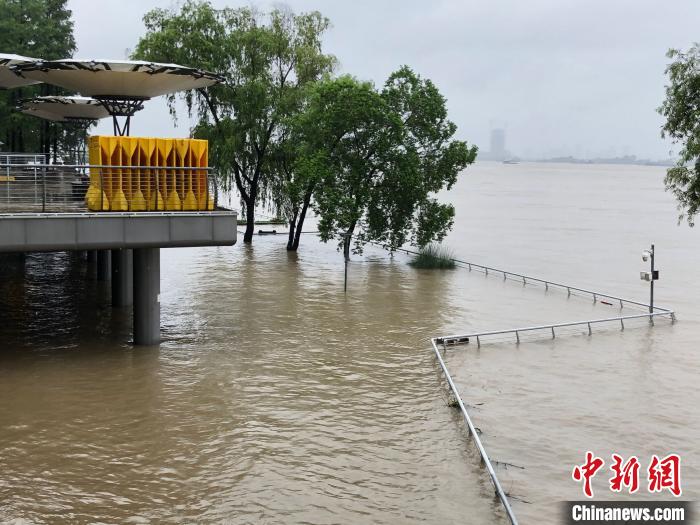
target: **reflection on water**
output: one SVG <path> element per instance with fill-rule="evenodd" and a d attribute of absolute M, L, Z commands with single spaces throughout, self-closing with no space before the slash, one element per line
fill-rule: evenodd
<path fill-rule="evenodd" d="M 254 247 L 163 250 L 161 295 L 164 342 L 158 347 L 131 347 L 129 310 L 109 307 L 109 284 L 96 282 L 92 266 L 73 254 L 45 254 L 4 261 L 0 270 L 0 522 L 20 518 L 35 522 L 215 522 L 230 518 L 232 523 L 504 523 L 504 517 L 455 410 L 446 406 L 446 392 L 431 354 L 428 338 L 438 334 L 599 317 L 618 310 L 557 293 L 460 270 L 442 272 L 420 271 L 407 267 L 405 258 L 373 250 L 351 262 L 349 292 L 342 294 L 343 258 L 332 248 L 307 237 L 299 254 L 287 254 L 282 237 L 256 237 Z M 645 291 L 636 281 L 639 253 L 654 232 L 663 276 L 658 300 L 678 308 L 681 322 L 531 343 L 454 347 L 446 358 L 493 459 L 525 467 L 497 467 L 499 476 L 523 523 L 556 523 L 556 501 L 581 498 L 569 475 L 588 448 L 601 455 L 681 452 L 684 463 L 684 497 L 698 498 L 697 406 L 696 307 L 681 276 L 689 276 L 700 255 L 686 243 L 693 232 L 675 226 L 674 206 L 659 190 L 660 172 L 598 173 L 599 167 L 506 166 L 482 163 L 457 188 L 458 223 L 448 242 L 462 257 L 643 299 Z M 651 208 L 656 222 L 638 219 Z M 606 496 L 604 476 L 594 488 Z"/>

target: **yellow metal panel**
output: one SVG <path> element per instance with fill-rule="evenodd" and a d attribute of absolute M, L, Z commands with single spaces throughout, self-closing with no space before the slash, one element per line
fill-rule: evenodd
<path fill-rule="evenodd" d="M 124 168 L 115 168 L 113 171 L 111 184 L 112 190 L 112 195 L 110 199 L 110 209 L 113 211 L 129 211 L 128 202 L 123 189 L 124 185 Z M 110 164 L 113 166 L 123 166 L 129 164 L 125 164 L 125 158 L 123 146 L 123 137 L 110 137 L 113 139 L 114 147 Z"/>
<path fill-rule="evenodd" d="M 105 165 L 109 168 L 90 168 L 90 185 L 85 198 L 90 210 L 136 211 L 159 210 L 166 209 L 172 211 L 213 209 L 213 198 L 208 194 L 206 170 L 194 170 L 182 169 L 188 167 L 206 167 L 208 163 L 208 144 L 206 140 L 192 139 L 171 139 L 140 137 L 93 136 L 89 138 L 89 160 L 91 165 Z"/>

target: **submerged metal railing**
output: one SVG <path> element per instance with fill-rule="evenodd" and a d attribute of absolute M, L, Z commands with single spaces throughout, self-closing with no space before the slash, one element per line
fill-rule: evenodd
<path fill-rule="evenodd" d="M 91 211 L 210 211 L 216 208 L 217 193 L 212 168 L 195 166 L 148 166 L 78 165 L 60 165 L 20 161 L 16 156 L 9 162 L 0 162 L 0 213 L 45 213 Z M 0 156 L 1 161 L 8 156 Z"/>
<path fill-rule="evenodd" d="M 578 327 L 587 327 L 588 335 L 592 335 L 592 325 L 619 322 L 622 330 L 624 330 L 626 320 L 647 319 L 652 324 L 655 317 L 668 317 L 673 324 L 676 319 L 674 310 L 656 306 L 652 307 L 642 302 L 625 299 L 620 297 L 530 276 L 470 262 L 453 259 L 455 263 L 471 270 L 475 269 L 483 271 L 487 275 L 491 273 L 501 274 L 504 280 L 511 279 L 522 281 L 523 285 L 532 284 L 544 285 L 546 291 L 551 287 L 567 290 L 567 297 L 584 294 L 592 297 L 595 304 L 600 298 L 608 299 L 618 302 L 621 309 L 627 304 L 637 307 L 641 307 L 648 311 L 643 313 L 579 321 L 555 323 L 514 328 L 435 337 L 431 339 L 431 344 L 443 374 L 458 405 L 468 429 L 469 434 L 477 448 L 494 488 L 496 495 L 500 500 L 510 522 L 514 525 L 518 523 L 507 496 L 499 481 L 494 468 L 456 386 L 448 370 L 438 347 L 439 343 L 444 348 L 451 344 L 463 344 L 475 339 L 479 348 L 483 337 L 507 334 L 514 334 L 516 342 L 520 343 L 520 333 L 529 333 L 548 330 L 555 339 L 557 328 Z M 417 252 L 401 248 L 401 251 L 411 254 L 417 254 Z"/>
<path fill-rule="evenodd" d="M 470 270 L 475 269 L 483 271 L 488 276 L 489 272 L 503 275 L 503 280 L 510 279 L 522 281 L 523 285 L 532 284 L 544 285 L 545 289 L 556 288 L 567 291 L 567 297 L 574 295 L 589 295 L 595 303 L 603 298 L 618 302 L 621 310 L 625 304 L 643 308 L 650 312 L 643 314 L 636 314 L 578 321 L 556 323 L 488 331 L 446 336 L 441 338 L 446 344 L 467 343 L 476 338 L 477 346 L 481 346 L 481 338 L 491 336 L 509 334 L 515 335 L 515 341 L 519 343 L 521 333 L 544 331 L 551 331 L 552 338 L 556 338 L 556 328 L 583 326 L 588 327 L 588 334 L 592 335 L 592 325 L 597 324 L 619 322 L 624 331 L 624 320 L 648 318 L 652 324 L 655 317 L 666 316 L 674 323 L 675 319 L 675 312 L 670 309 L 654 306 L 653 311 L 649 304 L 624 298 L 609 294 L 560 283 L 470 262 L 454 259 L 455 262 Z"/>
<path fill-rule="evenodd" d="M 503 280 L 514 280 L 518 282 L 522 282 L 523 285 L 532 284 L 544 285 L 546 291 L 551 288 L 566 290 L 567 296 L 584 294 L 592 297 L 594 304 L 601 298 L 612 300 L 619 303 L 621 309 L 626 304 L 647 308 L 648 309 L 649 305 L 643 302 L 635 301 L 604 293 L 564 284 L 515 272 L 508 271 L 476 263 L 452 258 L 453 262 L 472 271 L 475 269 L 483 272 L 487 275 L 494 274 L 499 274 L 503 276 Z M 402 248 L 396 250 L 409 254 L 418 255 L 419 252 Z M 654 311 L 666 312 L 672 314 L 671 310 L 662 307 L 654 306 Z"/>
<path fill-rule="evenodd" d="M 477 332 L 458 335 L 443 336 L 436 338 L 439 343 L 444 344 L 451 344 L 468 343 L 471 339 L 475 339 L 479 348 L 481 344 L 481 338 L 489 336 L 508 334 L 514 334 L 516 342 L 520 343 L 520 334 L 529 332 L 542 331 L 551 331 L 552 338 L 556 337 L 555 328 L 583 326 L 588 328 L 588 334 L 592 336 L 592 325 L 597 324 L 619 322 L 623 331 L 625 327 L 624 320 L 643 319 L 649 319 L 652 324 L 655 317 L 664 316 L 668 316 L 673 324 L 675 321 L 675 313 L 671 310 L 665 310 L 657 312 L 613 317 L 580 321 L 557 323 L 500 330 L 481 332 Z"/>
<path fill-rule="evenodd" d="M 494 468 L 477 432 L 476 428 L 456 387 L 447 368 L 438 348 L 437 344 L 443 342 L 436 338 L 432 338 L 431 343 L 438 361 L 445 377 L 456 400 L 468 429 L 469 434 L 477 448 L 494 488 L 496 496 L 499 498 L 510 521 L 513 525 L 517 525 L 517 519 L 510 505 L 508 498 L 501 485 L 495 472 Z"/>

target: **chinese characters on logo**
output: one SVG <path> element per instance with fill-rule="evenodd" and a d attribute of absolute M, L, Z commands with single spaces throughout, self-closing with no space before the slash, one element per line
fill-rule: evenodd
<path fill-rule="evenodd" d="M 680 478 L 680 456 L 676 454 L 670 454 L 663 458 L 653 455 L 647 470 L 648 492 L 661 492 L 666 488 L 675 496 L 678 497 L 682 494 Z M 613 475 L 609 479 L 609 486 L 611 491 L 620 493 L 625 489 L 631 494 L 638 491 L 640 484 L 639 476 L 640 466 L 639 459 L 635 456 L 631 456 L 625 461 L 623 457 L 617 454 L 612 454 L 613 461 L 610 470 Z M 592 479 L 605 464 L 603 459 L 595 456 L 592 452 L 587 451 L 584 464 L 575 466 L 572 473 L 573 480 L 583 484 L 583 492 L 588 498 L 593 498 Z"/>

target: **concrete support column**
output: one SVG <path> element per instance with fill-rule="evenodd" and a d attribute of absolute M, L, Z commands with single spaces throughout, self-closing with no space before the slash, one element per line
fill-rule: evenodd
<path fill-rule="evenodd" d="M 116 307 L 133 305 L 133 251 L 130 249 L 111 249 L 112 277 L 112 305 Z"/>
<path fill-rule="evenodd" d="M 109 281 L 111 278 L 111 250 L 99 250 L 97 253 L 97 277 L 98 281 Z"/>
<path fill-rule="evenodd" d="M 134 343 L 138 345 L 154 345 L 160 343 L 160 253 L 159 248 L 139 248 L 133 250 L 133 284 L 134 306 L 133 311 Z"/>
<path fill-rule="evenodd" d="M 87 259 L 89 263 L 96 263 L 97 261 L 97 250 L 88 250 L 87 253 Z"/>

